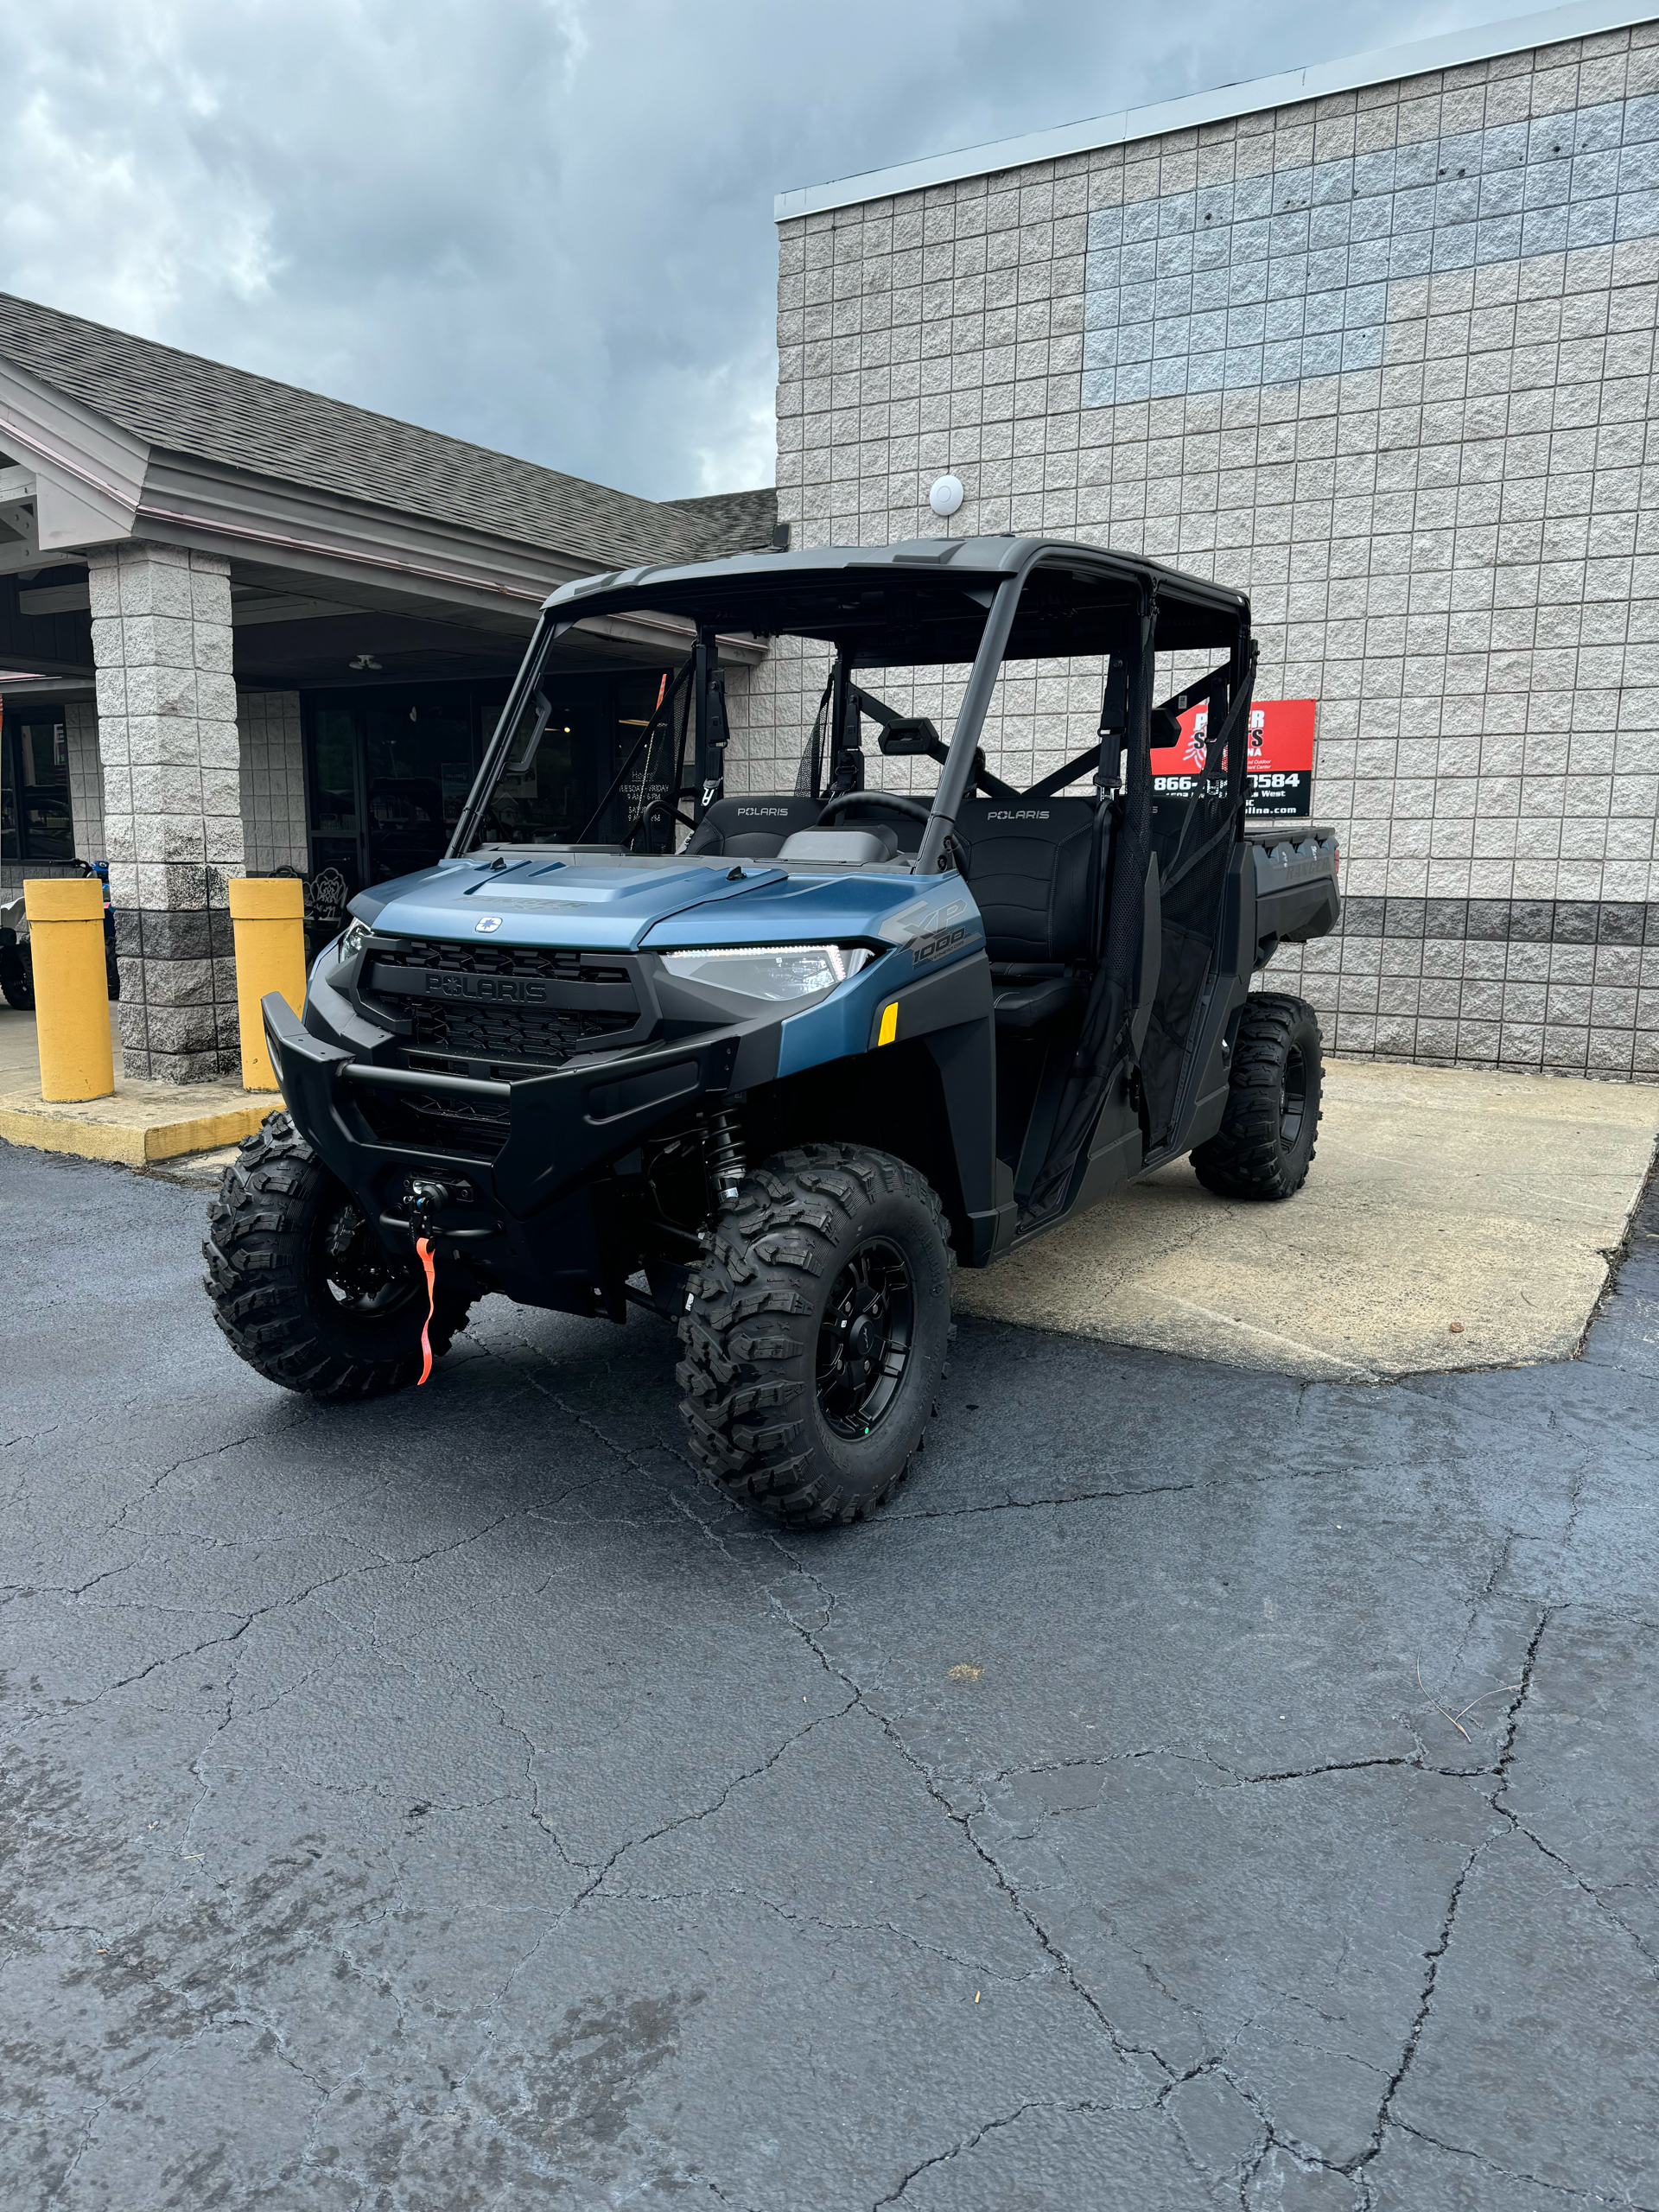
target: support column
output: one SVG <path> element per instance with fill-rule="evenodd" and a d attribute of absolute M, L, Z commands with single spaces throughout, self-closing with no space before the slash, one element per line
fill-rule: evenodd
<path fill-rule="evenodd" d="M 238 1011 L 226 880 L 244 866 L 228 562 L 220 557 L 156 543 L 134 543 L 90 553 L 89 572 L 107 846 L 122 988 L 120 1007 L 124 1073 L 181 1084 L 238 1076 L 239 1065 Z"/>

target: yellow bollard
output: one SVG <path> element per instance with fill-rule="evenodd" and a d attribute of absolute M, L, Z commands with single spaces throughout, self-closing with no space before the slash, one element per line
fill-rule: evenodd
<path fill-rule="evenodd" d="M 103 884 L 92 876 L 29 880 L 24 886 L 36 1010 L 36 1033 L 42 1100 L 58 1102 L 82 1101 L 111 1095 L 115 1090 L 104 933 Z"/>
<path fill-rule="evenodd" d="M 227 887 L 233 926 L 243 1084 L 249 1090 L 278 1090 L 264 1036 L 259 1002 L 266 993 L 280 992 L 297 1015 L 303 1008 L 307 974 L 303 921 L 303 886 L 297 878 L 231 878 Z"/>

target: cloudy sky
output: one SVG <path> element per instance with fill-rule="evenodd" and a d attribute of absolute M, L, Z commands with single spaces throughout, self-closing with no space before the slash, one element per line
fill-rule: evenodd
<path fill-rule="evenodd" d="M 1514 14 L 1513 0 L 80 0 L 0 12 L 4 189 L 0 194 L 0 289 L 654 497 L 671 497 L 772 481 L 773 192 Z"/>

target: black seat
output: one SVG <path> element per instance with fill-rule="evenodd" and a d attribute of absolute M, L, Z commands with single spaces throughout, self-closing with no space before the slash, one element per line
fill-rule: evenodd
<path fill-rule="evenodd" d="M 984 921 L 995 987 L 994 1007 L 998 1027 L 1027 1029 L 1080 1006 L 1086 988 L 1084 972 L 1092 964 L 1097 871 L 1096 816 L 1094 803 L 1084 798 L 1052 798 L 1033 800 L 974 799 L 963 804 L 954 833 L 963 856 L 965 874 Z"/>
<path fill-rule="evenodd" d="M 791 793 L 781 795 L 753 794 L 721 798 L 710 807 L 683 850 L 691 855 L 707 854 L 740 858 L 775 858 L 785 839 L 795 832 L 817 826 L 823 802 L 806 795 Z"/>

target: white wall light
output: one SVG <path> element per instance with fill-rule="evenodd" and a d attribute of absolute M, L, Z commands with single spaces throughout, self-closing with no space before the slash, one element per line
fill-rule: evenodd
<path fill-rule="evenodd" d="M 964 495 L 962 481 L 954 474 L 944 474 L 933 483 L 929 494 L 929 504 L 932 512 L 942 518 L 952 517 L 962 506 Z"/>

